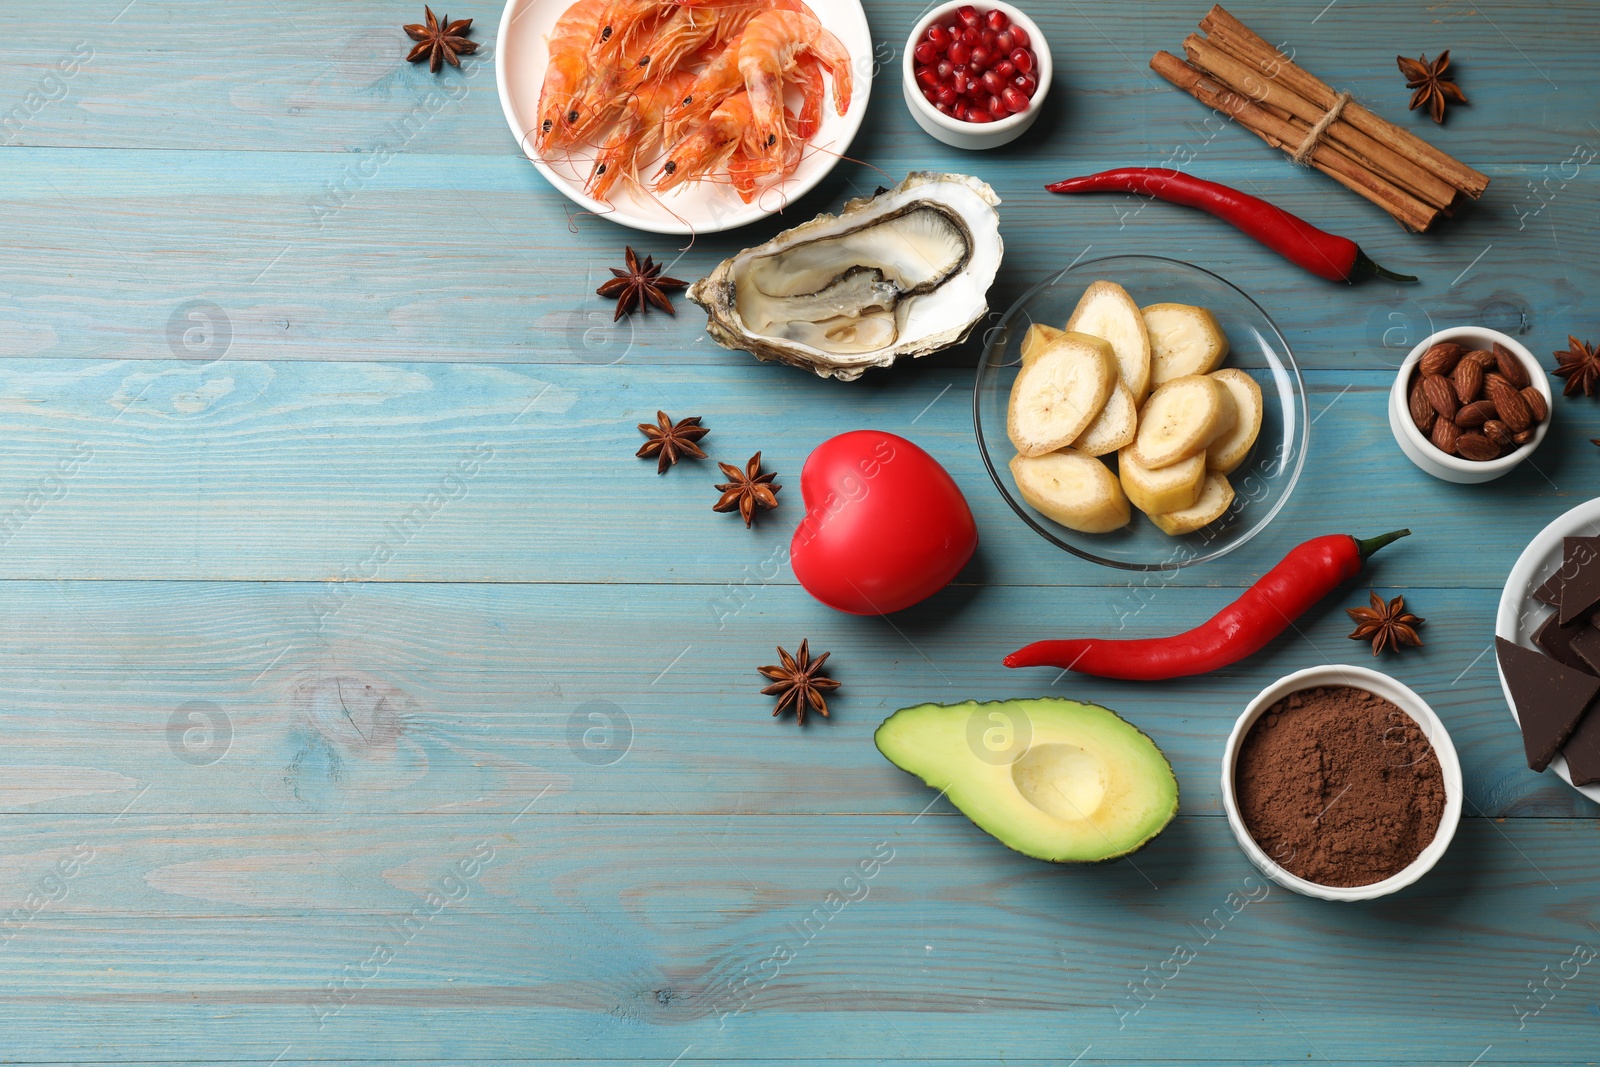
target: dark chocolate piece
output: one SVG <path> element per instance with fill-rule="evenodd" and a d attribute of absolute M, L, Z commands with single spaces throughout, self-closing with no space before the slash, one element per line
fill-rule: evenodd
<path fill-rule="evenodd" d="M 1589 627 L 1579 629 L 1567 646 L 1594 669 L 1590 673 L 1600 673 L 1600 630 L 1595 627 L 1595 619 L 1591 618 Z"/>
<path fill-rule="evenodd" d="M 1547 656 L 1496 637 L 1497 659 L 1511 693 L 1522 731 L 1529 769 L 1542 772 L 1574 731 L 1600 689 L 1600 679 L 1567 667 Z"/>
<path fill-rule="evenodd" d="M 1600 556 L 1600 537 L 1564 537 L 1562 564 L 1550 578 L 1531 594 L 1534 599 L 1559 608 L 1561 587 L 1577 574 L 1584 562 Z"/>
<path fill-rule="evenodd" d="M 1600 712 L 1587 714 L 1561 751 L 1567 761 L 1569 774 L 1574 785 L 1582 786 L 1600 783 Z"/>
<path fill-rule="evenodd" d="M 1579 544 L 1573 560 L 1577 568 L 1561 586 L 1560 593 L 1559 616 L 1561 625 L 1566 625 L 1577 619 L 1590 614 L 1600 605 L 1600 552 L 1587 544 Z M 1564 561 L 1563 572 L 1569 568 Z"/>
<path fill-rule="evenodd" d="M 1592 675 L 1597 674 L 1597 670 L 1574 644 L 1585 635 L 1592 635 L 1595 640 L 1600 641 L 1600 630 L 1595 630 L 1589 617 L 1580 618 L 1573 623 L 1564 626 L 1559 624 L 1558 616 L 1552 613 L 1534 634 L 1533 641 L 1560 663 Z M 1594 654 L 1600 657 L 1600 644 L 1593 644 Z"/>

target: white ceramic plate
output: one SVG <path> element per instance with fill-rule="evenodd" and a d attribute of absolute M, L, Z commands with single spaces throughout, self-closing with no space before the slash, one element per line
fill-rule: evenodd
<path fill-rule="evenodd" d="M 1600 535 L 1600 499 L 1594 499 L 1573 508 L 1550 523 L 1525 548 L 1510 572 L 1499 603 L 1495 631 L 1497 636 L 1535 650 L 1532 636 L 1554 609 L 1532 598 L 1531 594 L 1561 566 L 1563 537 Z M 1571 786 L 1571 776 L 1564 756 L 1558 754 L 1549 767 Z M 1504 694 L 1514 720 L 1517 716 L 1515 705 L 1497 659 L 1497 669 Z M 1590 799 L 1600 802 L 1600 784 L 1573 787 Z"/>
<path fill-rule="evenodd" d="M 786 181 L 744 204 L 732 187 L 714 180 L 689 183 L 655 199 L 617 183 L 609 206 L 583 194 L 594 151 L 586 148 L 565 159 L 546 161 L 535 156 L 531 137 L 547 60 L 545 38 L 572 0 L 507 0 L 496 42 L 496 77 L 501 104 L 515 138 L 536 167 L 550 183 L 576 203 L 600 216 L 636 229 L 669 234 L 707 233 L 736 228 L 772 215 L 814 187 L 846 153 L 862 121 L 868 103 L 875 60 L 869 26 L 859 0 L 807 0 L 820 21 L 838 37 L 854 59 L 852 98 L 845 116 L 838 116 L 832 108 L 832 80 L 820 130 L 810 141 L 798 170 Z M 652 166 L 640 169 L 643 174 L 654 173 Z"/>

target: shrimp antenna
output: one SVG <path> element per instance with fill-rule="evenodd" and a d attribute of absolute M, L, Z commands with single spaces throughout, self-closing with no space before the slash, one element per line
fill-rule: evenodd
<path fill-rule="evenodd" d="M 841 161 L 851 162 L 867 167 L 883 176 L 888 182 L 897 183 L 900 179 L 895 178 L 887 172 L 867 161 L 846 155 L 840 152 L 830 150 L 824 146 L 809 144 L 804 147 L 819 153 L 829 154 Z"/>

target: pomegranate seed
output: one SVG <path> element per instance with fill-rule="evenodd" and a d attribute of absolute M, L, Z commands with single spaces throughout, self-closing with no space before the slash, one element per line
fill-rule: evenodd
<path fill-rule="evenodd" d="M 951 44 L 947 52 L 949 58 L 954 64 L 965 65 L 970 62 L 973 50 L 965 41 L 958 41 Z"/>
<path fill-rule="evenodd" d="M 939 81 L 935 72 L 932 68 L 924 67 L 915 71 L 914 78 L 919 85 L 925 89 L 938 89 Z"/>
<path fill-rule="evenodd" d="M 953 71 L 948 83 L 957 94 L 965 94 L 969 81 L 969 77 L 965 68 L 957 66 Z"/>
<path fill-rule="evenodd" d="M 975 46 L 981 43 L 982 37 L 978 29 L 970 27 L 966 27 L 961 30 L 960 35 L 960 40 L 970 46 Z"/>
<path fill-rule="evenodd" d="M 1014 24 L 1009 27 L 1015 46 L 1025 48 L 1030 44 L 1030 38 L 1026 30 L 1020 25 Z"/>
<path fill-rule="evenodd" d="M 966 101 L 958 100 L 953 106 L 952 110 L 955 117 L 959 120 L 965 121 L 969 113 L 969 106 Z"/>
<path fill-rule="evenodd" d="M 986 111 L 980 107 L 969 107 L 965 116 L 965 121 L 976 123 L 987 123 L 993 121 L 992 116 Z"/>
<path fill-rule="evenodd" d="M 921 91 L 930 104 L 936 104 L 938 95 L 936 89 L 929 87 L 924 87 Z"/>
<path fill-rule="evenodd" d="M 1033 72 L 1036 59 L 1030 50 L 1023 48 L 1017 48 L 1009 53 L 1009 59 L 1015 66 L 1017 70 L 1025 74 Z"/>
<path fill-rule="evenodd" d="M 1009 110 L 1015 113 L 1021 113 L 1029 107 L 1029 98 L 1015 87 L 1008 86 L 1003 90 L 1001 97 Z"/>
<path fill-rule="evenodd" d="M 1014 64 L 1009 59 L 1005 59 L 994 65 L 991 69 L 1003 79 L 1008 81 L 1016 75 L 1017 69 Z"/>
<path fill-rule="evenodd" d="M 1036 81 L 1031 75 L 1023 74 L 1014 79 L 1013 83 L 1025 96 L 1031 99 L 1035 92 L 1037 87 Z"/>
<path fill-rule="evenodd" d="M 931 65 L 937 62 L 939 55 L 939 50 L 932 42 L 924 41 L 917 44 L 913 50 L 916 62 L 925 65 Z"/>
<path fill-rule="evenodd" d="M 935 68 L 936 74 L 938 78 L 941 82 L 949 82 L 955 69 L 955 64 L 947 59 L 940 61 Z"/>
<path fill-rule="evenodd" d="M 955 117 L 954 114 L 953 107 L 942 103 L 936 103 L 935 106 L 938 111 L 948 116 Z"/>
<path fill-rule="evenodd" d="M 980 16 L 973 5 L 963 5 L 955 11 L 956 18 L 964 27 L 976 27 L 980 21 Z"/>
<path fill-rule="evenodd" d="M 954 88 L 948 85 L 943 85 L 938 90 L 936 104 L 944 108 L 949 108 L 953 106 L 958 98 L 958 94 Z M 1025 104 L 1027 98 L 1023 98 Z M 1011 91 L 1015 92 L 1017 90 L 1013 89 Z"/>
<path fill-rule="evenodd" d="M 951 34 L 947 28 L 937 23 L 929 27 L 927 31 L 927 43 L 932 44 L 936 50 L 941 52 L 947 48 L 951 41 Z"/>
<path fill-rule="evenodd" d="M 972 49 L 970 63 L 972 67 L 979 71 L 987 70 L 992 64 L 996 56 L 994 52 L 988 48 L 981 45 Z"/>
<path fill-rule="evenodd" d="M 986 90 L 991 94 L 1001 94 L 1007 86 L 1005 80 L 997 71 L 990 70 L 983 73 L 981 80 Z"/>
<path fill-rule="evenodd" d="M 996 119 L 1001 118 L 1008 114 L 1009 110 L 1000 96 L 992 94 L 987 94 L 982 102 L 982 106 Z"/>
<path fill-rule="evenodd" d="M 1013 35 L 1009 29 L 996 35 L 994 46 L 1000 52 L 1009 54 L 1016 47 Z"/>
<path fill-rule="evenodd" d="M 980 31 L 980 44 L 993 50 L 998 36 L 996 32 L 986 28 Z"/>
<path fill-rule="evenodd" d="M 980 107 L 989 94 L 980 79 L 969 77 L 965 95 L 975 104 Z"/>
<path fill-rule="evenodd" d="M 1003 10 L 995 9 L 987 12 L 984 17 L 984 21 L 989 28 L 998 31 L 1006 29 L 1009 25 L 1010 20 Z"/>

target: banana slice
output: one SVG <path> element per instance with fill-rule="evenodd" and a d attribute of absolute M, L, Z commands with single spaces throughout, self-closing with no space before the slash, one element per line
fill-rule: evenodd
<path fill-rule="evenodd" d="M 1206 476 L 1205 483 L 1198 501 L 1188 508 L 1165 514 L 1157 514 L 1149 516 L 1157 527 L 1169 535 L 1178 536 L 1196 531 L 1221 517 L 1227 511 L 1234 499 L 1234 492 L 1226 476 L 1217 472 L 1209 472 Z"/>
<path fill-rule="evenodd" d="M 1027 328 L 1020 345 L 1020 362 L 1025 365 L 1047 348 L 1050 342 L 1062 336 L 1065 331 L 1042 323 L 1033 323 Z"/>
<path fill-rule="evenodd" d="M 1126 448 L 1119 453 L 1118 462 L 1121 486 L 1131 503 L 1149 516 L 1162 515 L 1190 508 L 1198 502 L 1206 482 L 1206 454 L 1201 453 L 1163 468 L 1152 470 L 1140 465 L 1130 449 Z"/>
<path fill-rule="evenodd" d="M 1221 366 L 1229 351 L 1228 341 L 1211 312 L 1207 308 L 1174 303 L 1161 303 L 1145 307 L 1141 313 L 1147 328 L 1151 352 L 1151 384 L 1157 386 L 1178 377 L 1195 374 L 1206 374 Z"/>
<path fill-rule="evenodd" d="M 1142 404 L 1150 390 L 1151 356 L 1150 341 L 1144 319 L 1137 305 L 1122 286 L 1102 280 L 1093 283 L 1087 288 L 1066 325 L 1066 329 L 1102 338 L 1110 344 L 1116 356 L 1121 380 L 1133 395 L 1136 404 Z"/>
<path fill-rule="evenodd" d="M 1102 456 L 1122 449 L 1135 439 L 1137 427 L 1137 410 L 1131 393 L 1119 380 L 1097 418 L 1071 446 L 1092 456 Z"/>
<path fill-rule="evenodd" d="M 1212 470 L 1225 474 L 1231 473 L 1244 462 L 1256 442 L 1263 419 L 1263 397 L 1259 384 L 1241 369 L 1228 368 L 1211 373 L 1210 377 L 1224 385 L 1233 398 L 1237 413 L 1233 428 L 1213 441 L 1207 448 L 1206 466 Z"/>
<path fill-rule="evenodd" d="M 1020 369 L 1012 387 L 1008 412 L 1008 435 L 1023 456 L 1038 456 L 1069 445 L 1096 420 L 1116 385 L 1116 363 L 1110 345 L 1095 337 L 1065 333 Z"/>
<path fill-rule="evenodd" d="M 1215 440 L 1233 427 L 1238 414 L 1231 393 L 1222 383 L 1206 375 L 1191 375 L 1174 379 L 1159 387 L 1140 410 L 1138 432 L 1133 446 L 1136 462 L 1149 469 L 1159 469 L 1202 452 Z"/>
<path fill-rule="evenodd" d="M 1073 448 L 1036 457 L 1016 456 L 1009 462 L 1013 478 L 1024 500 L 1061 525 L 1084 533 L 1104 533 L 1126 526 L 1131 517 L 1128 500 L 1117 479 L 1102 461 Z"/>

